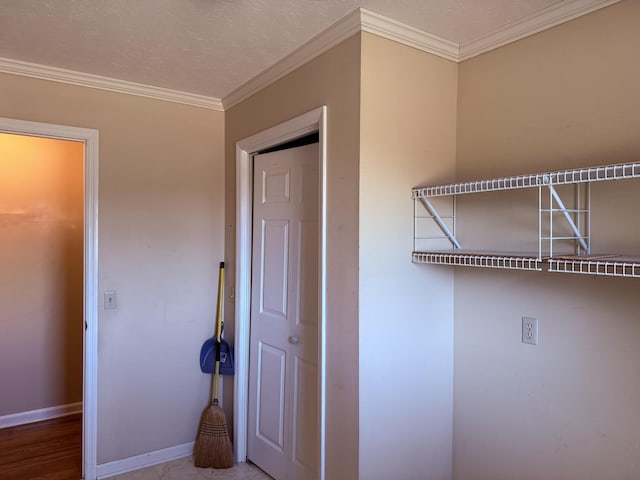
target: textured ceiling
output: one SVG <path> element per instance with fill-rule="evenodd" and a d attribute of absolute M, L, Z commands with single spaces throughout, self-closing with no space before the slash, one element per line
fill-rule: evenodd
<path fill-rule="evenodd" d="M 226 95 L 279 60 L 353 10 L 362 7 L 459 44 L 464 44 L 564 0 L 108 0 L 0 0 L 0 57 L 14 59 L 220 98 Z"/>

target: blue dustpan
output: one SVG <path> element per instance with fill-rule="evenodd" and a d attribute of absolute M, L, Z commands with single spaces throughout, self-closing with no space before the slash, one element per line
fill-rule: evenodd
<path fill-rule="evenodd" d="M 212 337 L 203 343 L 200 354 L 200 365 L 202 373 L 215 373 L 216 356 L 218 348 L 220 348 L 220 361 L 219 374 L 224 375 L 234 375 L 233 349 L 223 338 L 218 345 L 217 337 Z"/>

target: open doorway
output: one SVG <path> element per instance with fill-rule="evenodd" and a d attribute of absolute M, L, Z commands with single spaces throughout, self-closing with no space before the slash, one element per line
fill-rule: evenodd
<path fill-rule="evenodd" d="M 0 337 L 0 381 L 4 387 L 0 402 L 0 427 L 13 427 L 65 417 L 67 435 L 60 438 L 53 434 L 63 421 L 50 422 L 48 431 L 51 441 L 40 448 L 49 452 L 58 451 L 61 441 L 65 442 L 63 460 L 46 467 L 50 470 L 65 462 L 65 471 L 82 474 L 81 450 L 83 377 L 83 263 L 84 206 L 83 195 L 84 146 L 83 142 L 0 133 L 0 326 L 4 334 Z M 21 457 L 13 455 L 13 468 L 35 468 L 15 465 Z M 12 429 L 14 436 L 21 436 L 25 429 Z"/>
<path fill-rule="evenodd" d="M 12 358 L 0 361 L 4 395 L 0 407 L 0 426 L 32 425 L 41 420 L 64 417 L 66 429 L 74 414 L 77 422 L 73 429 L 80 452 L 74 468 L 86 479 L 95 479 L 96 461 L 97 308 L 97 183 L 98 133 L 93 130 L 0 118 L 0 221 L 2 249 L 0 275 L 0 320 L 3 330 L 1 354 Z"/>

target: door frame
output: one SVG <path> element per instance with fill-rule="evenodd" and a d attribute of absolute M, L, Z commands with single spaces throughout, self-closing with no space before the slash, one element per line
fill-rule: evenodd
<path fill-rule="evenodd" d="M 83 479 L 96 479 L 97 449 L 97 377 L 98 313 L 98 151 L 99 134 L 98 130 L 36 122 L 26 121 L 0 117 L 0 132 L 5 133 L 84 142 L 84 247 L 83 314 L 85 325 L 83 352 L 83 449 L 82 454 Z"/>
<path fill-rule="evenodd" d="M 249 348 L 252 258 L 252 232 L 253 154 L 261 150 L 273 147 L 315 132 L 319 132 L 319 224 L 318 277 L 318 361 L 319 373 L 318 378 L 319 406 L 319 480 L 325 480 L 326 382 L 326 219 L 326 206 L 327 106 L 323 106 L 236 142 L 236 252 L 235 265 L 236 269 L 235 290 L 235 336 L 236 370 L 234 380 L 234 429 L 236 462 L 245 462 L 247 458 L 248 430 L 249 362 Z"/>

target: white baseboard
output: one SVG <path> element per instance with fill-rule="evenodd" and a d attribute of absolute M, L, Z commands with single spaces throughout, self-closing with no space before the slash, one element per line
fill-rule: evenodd
<path fill-rule="evenodd" d="M 0 416 L 0 428 L 6 428 L 26 424 L 62 417 L 82 412 L 82 402 L 79 402 L 70 404 L 17 413 L 3 416 Z"/>
<path fill-rule="evenodd" d="M 189 442 L 187 443 L 123 459 L 97 465 L 97 478 L 102 479 L 140 469 L 158 464 L 163 463 L 192 455 L 195 442 Z"/>

